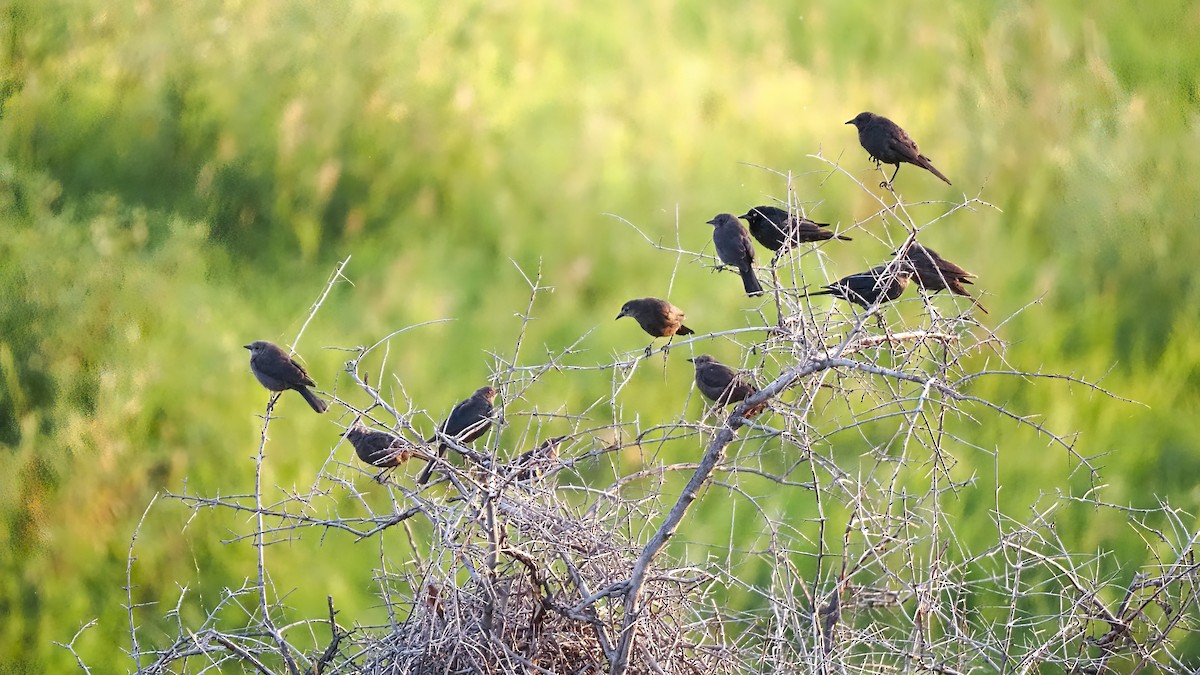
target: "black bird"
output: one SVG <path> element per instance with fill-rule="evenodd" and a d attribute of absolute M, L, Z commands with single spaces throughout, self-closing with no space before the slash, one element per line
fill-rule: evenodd
<path fill-rule="evenodd" d="M 755 387 L 748 383 L 733 370 L 709 355 L 701 355 L 687 360 L 695 365 L 695 382 L 698 389 L 705 397 L 721 406 L 725 406 L 742 401 L 757 391 Z"/>
<path fill-rule="evenodd" d="M 890 185 L 898 172 L 900 163 L 910 163 L 926 169 L 945 182 L 951 184 L 950 180 L 934 167 L 929 158 L 921 154 L 915 141 L 899 126 L 888 118 L 869 112 L 863 112 L 845 124 L 853 124 L 857 128 L 860 143 L 877 163 L 893 164 L 896 168 L 892 177 L 885 185 Z"/>
<path fill-rule="evenodd" d="M 822 295 L 831 295 L 861 306 L 867 309 L 877 301 L 881 304 L 895 300 L 901 296 L 908 285 L 913 272 L 902 265 L 896 265 L 889 271 L 887 265 L 881 265 L 867 271 L 846 276 L 828 285 L 824 286 L 825 290 L 807 293 L 807 297 Z"/>
<path fill-rule="evenodd" d="M 302 365 L 296 361 L 285 351 L 271 342 L 259 340 L 243 346 L 250 351 L 250 364 L 252 372 L 260 383 L 270 391 L 277 392 L 293 389 L 300 393 L 316 413 L 326 412 L 327 404 L 306 387 L 316 386 Z"/>
<path fill-rule="evenodd" d="M 743 225 L 731 214 L 723 213 L 706 222 L 714 226 L 713 239 L 718 257 L 724 263 L 736 267 L 741 275 L 745 291 L 751 297 L 761 295 L 763 291 L 754 271 L 754 250 L 749 236 Z"/>
<path fill-rule="evenodd" d="M 405 440 L 386 432 L 374 430 L 362 426 L 354 425 L 347 431 L 345 437 L 353 446 L 359 459 L 365 463 L 381 468 L 391 468 L 401 464 L 411 457 L 413 449 Z"/>
<path fill-rule="evenodd" d="M 544 474 L 544 464 L 558 461 L 560 443 L 569 436 L 558 436 L 545 441 L 533 449 L 523 453 L 514 460 L 513 466 L 520 469 L 516 477 L 516 481 L 527 481 L 539 478 Z"/>
<path fill-rule="evenodd" d="M 637 321 L 644 331 L 653 337 L 663 337 L 672 338 L 676 335 L 689 335 L 695 332 L 681 322 L 686 318 L 684 312 L 669 302 L 664 300 L 652 297 L 647 297 L 628 301 L 622 307 L 616 319 L 627 317 L 632 317 Z M 648 357 L 650 355 L 652 344 L 645 349 Z"/>
<path fill-rule="evenodd" d="M 438 429 L 439 434 L 455 439 L 460 444 L 465 445 L 472 442 L 484 434 L 491 425 L 490 417 L 494 409 L 493 404 L 498 391 L 490 386 L 484 386 L 475 391 L 470 397 L 458 403 Z M 427 484 L 436 462 L 429 462 L 416 479 L 418 484 Z M 448 445 L 442 440 L 438 445 L 438 456 L 444 458 Z M 439 437 L 435 434 L 426 441 L 430 443 Z"/>
<path fill-rule="evenodd" d="M 772 251 L 776 251 L 802 243 L 817 242 L 834 238 L 845 241 L 852 241 L 849 237 L 838 235 L 828 229 L 829 223 L 819 223 L 797 216 L 793 217 L 787 210 L 772 206 L 756 206 L 738 218 L 747 220 L 750 234 L 761 244 Z"/>
<path fill-rule="evenodd" d="M 988 310 L 969 292 L 964 288 L 963 284 L 972 284 L 971 278 L 975 276 L 959 266 L 941 257 L 937 252 L 914 241 L 902 258 L 902 263 L 908 265 L 914 274 L 914 279 L 921 288 L 935 293 L 945 289 L 954 294 L 970 298 L 979 309 L 987 315 Z"/>

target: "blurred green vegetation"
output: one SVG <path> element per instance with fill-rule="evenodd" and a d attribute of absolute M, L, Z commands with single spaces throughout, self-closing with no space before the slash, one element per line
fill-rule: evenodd
<path fill-rule="evenodd" d="M 61 671 L 75 659 L 61 647 L 87 620 L 100 619 L 75 645 L 89 664 L 123 663 L 129 635 L 123 586 L 130 537 L 152 495 L 161 490 L 230 494 L 249 492 L 264 392 L 249 375 L 242 345 L 253 339 L 291 340 L 336 263 L 350 254 L 349 284 L 338 285 L 298 346 L 321 386 L 334 389 L 345 353 L 321 348 L 367 344 L 406 324 L 453 317 L 393 340 L 386 371 L 433 418 L 486 380 L 494 351 L 511 353 L 530 290 L 516 266 L 555 288 L 538 299 L 522 356 L 528 364 L 596 329 L 582 344 L 591 363 L 645 344 L 639 332 L 611 320 L 625 298 L 668 293 L 702 333 L 755 321 L 736 281 L 656 250 L 608 213 L 626 218 L 654 240 L 698 251 L 709 241 L 708 217 L 787 196 L 783 178 L 745 163 L 792 172 L 814 217 L 850 223 L 874 212 L 868 197 L 806 156 L 819 150 L 870 182 L 875 179 L 846 119 L 865 109 L 886 113 L 907 128 L 955 184 L 951 189 L 909 167 L 897 181 L 910 200 L 979 196 L 999 208 L 960 214 L 930 230 L 926 241 L 975 272 L 1012 367 L 1075 374 L 1149 406 L 1128 405 L 1061 382 L 982 379 L 972 391 L 1079 437 L 1077 449 L 1102 464 L 1106 502 L 1148 507 L 1159 497 L 1194 513 L 1200 504 L 1200 432 L 1192 422 L 1200 389 L 1200 286 L 1196 282 L 1200 123 L 1200 10 L 1187 1 L 1146 4 L 845 2 L 801 7 L 783 0 L 734 5 L 687 0 L 632 3 L 344 3 L 215 1 L 7 0 L 0 19 L 0 448 L 8 470 L 0 474 L 0 662 L 18 670 Z M 185 620 L 198 617 L 254 571 L 249 543 L 220 543 L 247 526 L 242 519 L 208 511 L 193 520 L 177 503 L 161 502 L 148 515 L 136 548 L 135 601 L 164 603 L 139 614 L 143 640 L 154 643 L 173 629 L 163 617 L 186 585 Z M 995 501 L 1017 513 L 1055 490 L 1080 490 L 1072 459 L 1036 435 L 982 412 L 950 423 L 978 449 L 959 453 L 964 471 L 1004 485 L 1000 493 L 963 497 L 963 518 L 989 524 Z M 380 618 L 372 572 L 380 549 L 330 537 L 269 548 L 274 578 L 300 615 L 320 615 L 330 593 L 347 617 Z M 307 487 L 337 440 L 337 427 L 287 395 L 269 447 L 267 485 Z M 1142 540 L 1122 520 L 1082 508 L 1064 512 L 1058 535 L 1083 552 L 1113 550 L 1112 572 L 1129 574 L 1149 560 Z M 664 374 L 645 367 L 618 400 L 646 420 L 675 420 L 683 408 L 691 372 L 679 356 Z M 577 411 L 610 391 L 608 375 L 551 378 L 521 405 Z M 877 225 L 876 240 L 860 231 L 853 246 L 826 249 L 838 274 L 884 258 L 895 238 Z M 693 517 L 728 521 L 719 500 L 704 500 Z M 694 457 L 695 443 L 661 447 L 664 459 Z M 780 502 L 771 508 L 806 518 L 812 505 Z M 719 342 L 708 351 L 733 362 L 738 346 Z M 752 521 L 738 539 L 750 544 L 761 534 Z"/>

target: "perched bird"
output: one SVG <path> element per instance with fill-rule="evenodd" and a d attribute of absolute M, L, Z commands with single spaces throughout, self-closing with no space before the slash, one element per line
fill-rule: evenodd
<path fill-rule="evenodd" d="M 438 429 L 439 434 L 452 438 L 464 445 L 472 442 L 484 434 L 491 425 L 490 417 L 494 410 L 493 404 L 498 391 L 490 386 L 484 386 L 475 391 L 470 397 L 458 403 Z M 433 471 L 435 463 L 431 461 L 416 478 L 418 485 L 427 483 Z M 444 458 L 448 445 L 442 440 L 438 445 L 438 456 Z M 438 438 L 437 433 L 426 441 L 432 442 Z"/>
<path fill-rule="evenodd" d="M 623 305 L 616 319 L 627 317 L 632 317 L 637 321 L 644 331 L 654 337 L 663 337 L 672 338 L 676 335 L 689 335 L 695 332 L 681 322 L 686 318 L 684 312 L 669 302 L 664 300 L 652 297 L 638 299 L 630 300 Z M 645 349 L 648 357 L 651 352 L 652 344 Z"/>
<path fill-rule="evenodd" d="M 694 364 L 696 386 L 705 397 L 715 402 L 720 406 L 725 406 L 742 401 L 756 392 L 756 388 L 739 376 L 735 371 L 708 355 L 701 355 L 687 360 Z"/>
<path fill-rule="evenodd" d="M 986 314 L 987 310 L 975 297 L 964 288 L 963 284 L 972 284 L 971 278 L 975 276 L 954 263 L 943 258 L 935 251 L 914 241 L 902 257 L 902 262 L 910 268 L 919 287 L 935 293 L 948 288 L 952 294 L 969 297 L 979 309 Z"/>
<path fill-rule="evenodd" d="M 327 404 L 306 387 L 316 386 L 302 365 L 297 362 L 285 351 L 271 342 L 259 340 L 243 346 L 250 351 L 250 367 L 257 380 L 270 391 L 277 392 L 293 389 L 300 393 L 316 413 L 326 412 Z"/>
<path fill-rule="evenodd" d="M 845 241 L 852 241 L 849 237 L 838 235 L 827 229 L 829 224 L 815 222 L 798 216 L 794 217 L 786 210 L 772 206 L 756 206 L 738 218 L 747 220 L 750 234 L 763 246 L 773 251 L 779 251 L 785 247 L 789 248 L 801 243 L 815 242 L 834 238 Z"/>
<path fill-rule="evenodd" d="M 896 168 L 892 177 L 885 185 L 890 185 L 898 172 L 900 163 L 910 163 L 926 169 L 945 182 L 951 184 L 950 180 L 934 167 L 929 158 L 921 154 L 915 141 L 899 126 L 888 118 L 869 112 L 863 112 L 845 124 L 852 124 L 857 128 L 860 143 L 877 163 L 893 164 Z"/>
<path fill-rule="evenodd" d="M 732 214 L 723 213 L 706 222 L 714 226 L 713 239 L 718 257 L 724 263 L 736 267 L 741 275 L 745 291 L 751 297 L 762 294 L 763 290 L 754 272 L 754 251 L 748 232 Z"/>
<path fill-rule="evenodd" d="M 389 468 L 397 466 L 406 461 L 412 454 L 412 447 L 404 440 L 389 433 L 370 429 L 359 425 L 354 425 L 346 432 L 345 437 L 353 446 L 359 459 L 365 463 L 381 468 Z"/>
<path fill-rule="evenodd" d="M 807 297 L 822 295 L 832 295 L 863 307 L 868 308 L 876 302 L 883 303 L 893 301 L 900 297 L 908 285 L 913 272 L 905 266 L 896 265 L 889 271 L 887 265 L 881 265 L 867 271 L 846 276 L 828 285 L 824 286 L 825 290 L 807 293 Z"/>
<path fill-rule="evenodd" d="M 520 469 L 516 477 L 516 481 L 527 481 L 539 478 L 544 474 L 544 464 L 557 461 L 559 454 L 559 445 L 569 436 L 558 436 L 546 440 L 533 449 L 523 453 L 514 460 L 513 466 Z"/>

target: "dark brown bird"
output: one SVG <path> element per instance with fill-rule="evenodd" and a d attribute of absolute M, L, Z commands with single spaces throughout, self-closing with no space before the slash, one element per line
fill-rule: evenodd
<path fill-rule="evenodd" d="M 633 317 L 646 333 L 654 337 L 663 337 L 672 338 L 676 335 L 689 335 L 695 332 L 681 322 L 686 318 L 684 312 L 669 302 L 664 300 L 652 297 L 647 297 L 628 301 L 622 307 L 616 319 L 627 317 Z M 652 350 L 653 343 L 646 348 L 646 355 L 649 356 Z"/>
<path fill-rule="evenodd" d="M 347 431 L 345 437 L 353 446 L 359 459 L 365 463 L 381 468 L 389 468 L 397 466 L 408 460 L 412 453 L 412 447 L 403 439 L 386 432 L 374 430 L 362 426 L 354 425 Z"/>
<path fill-rule="evenodd" d="M 470 397 L 458 403 L 438 429 L 439 434 L 455 439 L 459 444 L 464 445 L 472 442 L 484 434 L 491 426 L 490 417 L 494 410 L 493 404 L 498 391 L 490 386 L 484 386 L 475 391 Z M 427 484 L 436 463 L 431 461 L 422 471 L 417 478 L 417 484 Z M 438 443 L 438 456 L 443 458 L 448 447 L 444 440 Z M 439 437 L 435 434 L 426 441 L 431 443 Z"/>
<path fill-rule="evenodd" d="M 513 462 L 513 466 L 520 469 L 516 477 L 516 481 L 527 481 L 543 477 L 545 470 L 545 464 L 558 461 L 560 443 L 569 436 L 560 436 L 546 440 L 532 450 L 527 451 L 518 456 Z"/>
<path fill-rule="evenodd" d="M 914 241 L 907 250 L 901 261 L 914 272 L 914 279 L 921 288 L 935 293 L 947 289 L 953 294 L 970 298 L 979 309 L 986 314 L 987 310 L 975 297 L 964 288 L 963 284 L 972 284 L 971 278 L 975 276 L 959 266 L 941 257 L 937 252 Z"/>
<path fill-rule="evenodd" d="M 702 355 L 689 359 L 694 365 L 696 386 L 705 397 L 721 406 L 725 406 L 742 401 L 756 392 L 756 388 L 747 382 L 732 369 L 708 355 Z"/>
<path fill-rule="evenodd" d="M 912 271 L 901 265 L 896 265 L 889 271 L 887 265 L 881 265 L 867 271 L 846 276 L 824 287 L 826 290 L 807 293 L 806 296 L 831 295 L 869 309 L 876 301 L 883 303 L 893 301 L 900 297 L 908 286 Z"/>
<path fill-rule="evenodd" d="M 833 238 L 851 242 L 851 238 L 837 234 L 828 229 L 829 223 L 819 223 L 790 214 L 787 210 L 772 206 L 757 206 L 738 218 L 747 220 L 750 234 L 763 246 L 773 251 L 777 251 L 803 243 L 817 242 Z"/>
<path fill-rule="evenodd" d="M 737 218 L 730 214 L 723 213 L 706 222 L 714 226 L 713 239 L 718 257 L 724 263 L 736 267 L 741 275 L 745 292 L 751 297 L 761 295 L 763 291 L 754 271 L 754 251 L 749 235 Z"/>
<path fill-rule="evenodd" d="M 908 163 L 916 165 L 929 171 L 948 184 L 952 183 L 932 163 L 929 158 L 921 154 L 915 141 L 897 124 L 885 117 L 869 112 L 863 112 L 845 124 L 852 124 L 857 128 L 860 143 L 877 163 L 893 164 L 896 168 L 892 177 L 885 185 L 890 185 L 898 172 L 901 163 Z"/>
<path fill-rule="evenodd" d="M 271 342 L 259 340 L 243 346 L 250 351 L 250 367 L 257 380 L 267 389 L 274 392 L 280 392 L 290 389 L 295 390 L 301 394 L 315 412 L 320 413 L 326 412 L 327 404 L 306 387 L 317 386 L 302 365 L 296 361 L 285 351 Z"/>

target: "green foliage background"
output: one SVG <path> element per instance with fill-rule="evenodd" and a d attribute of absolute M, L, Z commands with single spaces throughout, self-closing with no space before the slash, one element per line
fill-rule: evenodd
<path fill-rule="evenodd" d="M 626 298 L 669 293 L 702 332 L 754 321 L 736 281 L 656 250 L 606 212 L 627 218 L 652 238 L 700 251 L 711 236 L 707 218 L 786 196 L 783 179 L 742 162 L 803 174 L 822 167 L 804 156 L 819 150 L 874 182 L 847 119 L 865 108 L 890 115 L 909 130 L 955 186 L 905 168 L 898 182 L 909 199 L 959 199 L 964 191 L 997 205 L 936 227 L 928 241 L 979 275 L 992 326 L 1014 345 L 1007 357 L 1017 368 L 1075 373 L 1149 406 L 1142 408 L 1048 382 L 982 382 L 975 393 L 1042 416 L 1054 430 L 1079 430 L 1083 455 L 1102 455 L 1107 502 L 1153 507 L 1159 497 L 1194 512 L 1198 505 L 1200 344 L 1196 186 L 1200 184 L 1200 11 L 1194 3 L 977 2 L 712 3 L 689 0 L 604 3 L 7 0 L 0 8 L 0 444 L 0 662 L 15 670 L 61 671 L 75 660 L 59 646 L 92 617 L 100 619 L 76 644 L 88 663 L 130 668 L 123 585 L 130 537 L 152 495 L 161 490 L 232 494 L 248 492 L 264 392 L 248 373 L 243 343 L 258 338 L 289 342 L 336 262 L 351 254 L 350 284 L 339 285 L 299 346 L 318 382 L 333 389 L 345 354 L 319 347 L 367 344 L 408 323 L 455 318 L 396 339 L 386 367 L 433 418 L 487 378 L 491 350 L 510 350 L 529 291 L 513 263 L 556 288 L 537 304 L 527 347 L 530 360 L 595 328 L 583 345 L 599 360 L 645 344 L 636 329 L 610 320 Z M 186 585 L 192 598 L 181 610 L 192 621 L 254 571 L 248 543 L 221 544 L 246 523 L 216 512 L 192 519 L 176 504 L 161 503 L 150 513 L 137 546 L 137 600 L 163 603 L 139 615 L 149 642 L 171 631 L 163 616 Z M 347 619 L 380 620 L 370 575 L 380 550 L 332 539 L 274 546 L 275 578 L 300 616 L 319 615 L 330 593 Z M 1068 457 L 1008 422 L 963 423 L 975 445 L 1000 454 L 960 457 L 983 474 L 999 471 L 1003 505 L 1019 512 L 1045 492 L 1073 489 Z M 284 396 L 285 419 L 273 427 L 267 482 L 307 487 L 337 440 L 337 427 Z M 1081 552 L 1112 551 L 1115 575 L 1145 562 L 1145 545 L 1122 523 L 1081 510 L 1061 526 Z M 691 370 L 673 360 L 667 375 L 644 373 L 621 401 L 647 418 L 673 419 L 685 400 Z M 798 186 L 821 218 L 850 223 L 874 211 L 855 185 L 808 175 Z M 606 377 L 558 378 L 529 405 L 577 407 L 607 392 Z M 881 260 L 890 248 L 866 235 L 831 253 L 838 274 Z M 987 523 L 990 495 L 962 512 Z M 731 345 L 715 344 L 717 357 L 736 359 Z"/>

